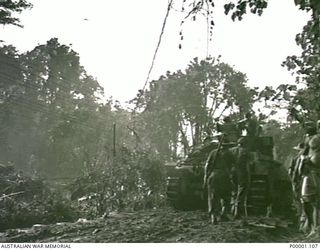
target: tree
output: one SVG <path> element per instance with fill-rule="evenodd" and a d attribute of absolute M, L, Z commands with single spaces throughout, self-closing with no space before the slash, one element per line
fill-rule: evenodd
<path fill-rule="evenodd" d="M 320 49 L 320 2 L 316 0 L 312 0 L 308 1 L 304 0 L 295 0 L 291 2 L 297 5 L 302 11 L 311 12 L 311 19 L 303 29 L 301 33 L 296 36 L 296 41 L 303 51 L 300 56 L 294 55 L 287 58 L 283 65 L 287 66 L 288 70 L 295 72 L 298 76 L 297 79 L 297 83 L 304 83 L 307 88 L 297 90 L 294 98 L 291 98 L 291 104 L 288 106 L 291 111 L 293 107 L 305 113 L 305 116 L 311 119 L 320 119 L 320 109 L 319 96 L 315 93 L 319 93 L 319 84 L 320 76 L 319 67 L 320 59 L 319 55 Z M 232 0 L 224 5 L 225 14 L 231 14 L 232 20 L 241 20 L 246 13 L 251 12 L 251 13 L 261 15 L 268 4 L 268 0 L 244 0 L 234 1 Z M 208 24 L 213 28 L 214 22 L 211 16 L 215 1 L 213 0 L 183 0 L 183 5 L 182 9 L 188 13 L 187 17 L 191 16 L 195 21 L 195 16 L 198 14 L 202 14 L 207 15 Z M 279 97 L 278 92 L 275 95 Z M 212 36 L 212 29 L 210 33 Z"/>
<path fill-rule="evenodd" d="M 303 88 L 291 87 L 283 91 L 281 88 L 287 84 L 281 84 L 277 90 L 265 89 L 262 93 L 269 95 L 270 91 L 274 91 L 274 96 L 268 100 L 279 101 L 274 105 L 279 106 L 281 96 L 286 103 L 286 107 L 295 114 L 298 109 L 305 118 L 302 120 L 309 119 L 315 120 L 320 118 L 320 113 L 319 92 L 320 73 L 319 69 L 320 61 L 320 37 L 320 2 L 316 0 L 295 0 L 291 2 L 297 5 L 302 11 L 311 12 L 311 19 L 303 29 L 301 33 L 296 36 L 296 41 L 303 51 L 301 55 L 289 56 L 283 64 L 291 71 L 297 74 L 297 84 L 302 83 L 306 86 Z M 249 12 L 260 15 L 268 5 L 268 0 L 241 0 L 237 1 L 231 0 L 224 5 L 226 15 L 231 14 L 232 20 L 242 20 L 243 16 Z M 207 15 L 207 25 L 211 27 L 208 30 L 212 36 L 212 30 L 214 25 L 214 21 L 212 15 L 215 4 L 215 0 L 183 0 L 182 11 L 186 12 L 186 18 L 191 17 L 195 21 L 198 14 Z M 290 101 L 289 105 L 287 105 L 288 98 Z M 179 35 L 183 36 L 182 31 Z M 185 20 L 180 23 L 184 24 Z"/>
<path fill-rule="evenodd" d="M 149 139 L 150 147 L 152 147 L 158 152 L 164 155 L 176 157 L 177 144 L 182 144 L 185 153 L 189 151 L 190 147 L 194 147 L 200 144 L 214 129 L 214 119 L 218 119 L 226 113 L 238 113 L 239 117 L 243 115 L 251 109 L 254 97 L 256 92 L 245 85 L 246 77 L 243 73 L 237 71 L 230 66 L 221 62 L 217 59 L 210 59 L 199 61 L 196 57 L 189 65 L 185 72 L 179 71 L 173 73 L 167 72 L 166 76 L 162 76 L 156 81 L 151 82 L 149 90 L 145 92 L 142 99 L 139 95 L 136 100 L 136 103 L 142 110 L 139 120 L 141 129 L 138 134 L 143 135 L 145 140 Z"/>
<path fill-rule="evenodd" d="M 100 109 L 103 105 L 98 103 L 103 90 L 95 79 L 87 74 L 80 64 L 78 54 L 69 47 L 59 43 L 57 39 L 51 39 L 46 44 L 38 46 L 34 49 L 20 56 L 12 46 L 5 46 L 0 49 L 1 66 L 0 83 L 1 134 L 2 142 L 1 161 L 13 160 L 18 167 L 26 167 L 31 156 L 37 159 L 37 165 L 42 168 L 43 172 L 53 172 L 57 173 L 77 171 L 83 167 L 83 155 L 87 154 L 89 159 L 96 150 L 96 138 L 100 137 L 104 130 L 100 128 L 105 126 Z M 31 169 L 24 169 L 30 172 Z"/>
<path fill-rule="evenodd" d="M 225 15 L 231 14 L 232 21 L 238 20 L 242 20 L 244 15 L 250 12 L 254 14 L 262 15 L 264 9 L 268 7 L 268 0 L 228 0 L 224 5 Z M 212 10 L 215 6 L 215 0 L 183 0 L 182 9 L 183 12 L 187 12 L 187 17 L 191 16 L 193 17 L 198 14 L 203 14 L 208 15 L 211 19 Z M 315 0 L 295 0 L 291 2 L 299 6 L 300 9 L 306 11 L 320 11 L 320 6 L 319 1 Z M 214 22 L 210 22 L 211 25 L 214 25 Z"/>
<path fill-rule="evenodd" d="M 296 36 L 296 43 L 302 48 L 302 52 L 300 56 L 295 55 L 287 57 L 286 61 L 282 64 L 290 71 L 294 72 L 297 76 L 296 84 L 304 84 L 303 88 L 300 87 L 296 95 L 291 102 L 291 110 L 299 110 L 305 117 L 305 119 L 309 119 L 316 120 L 320 118 L 320 104 L 319 99 L 320 83 L 319 85 L 320 77 L 320 53 L 320 5 L 319 1 L 296 1 L 302 10 L 312 12 L 311 19 L 304 27 L 302 32 Z"/>
<path fill-rule="evenodd" d="M 45 45 L 40 45 L 23 56 L 23 65 L 25 72 L 25 87 L 26 93 L 23 100 L 29 106 L 29 116 L 37 117 L 37 125 L 34 137 L 38 139 L 34 144 L 34 150 L 39 157 L 39 166 L 42 166 L 43 172 L 47 174 L 51 171 L 58 173 L 62 171 L 70 173 L 75 172 L 83 167 L 83 156 L 92 152 L 89 148 L 96 143 L 93 138 L 97 138 L 97 129 L 101 122 L 97 122 L 99 104 L 98 103 L 98 94 L 103 91 L 99 84 L 93 77 L 89 76 L 80 64 L 78 54 L 69 47 L 65 45 L 61 45 L 56 38 L 49 40 Z M 82 147 L 86 141 L 88 147 Z"/>
<path fill-rule="evenodd" d="M 11 24 L 14 25 L 22 27 L 19 18 L 13 16 L 14 13 L 21 13 L 24 9 L 31 8 L 32 6 L 28 1 L 24 0 L 1 0 L 0 3 L 0 24 L 5 25 Z"/>
<path fill-rule="evenodd" d="M 0 123 L 1 121 L 0 132 L 1 143 L 0 147 L 1 153 L 1 160 L 5 162 L 12 158 L 12 148 L 9 142 L 14 134 L 19 130 L 15 121 L 18 116 L 16 109 L 19 104 L 19 100 L 23 94 L 23 73 L 21 67 L 21 63 L 20 56 L 16 50 L 13 46 L 4 46 L 0 48 Z"/>

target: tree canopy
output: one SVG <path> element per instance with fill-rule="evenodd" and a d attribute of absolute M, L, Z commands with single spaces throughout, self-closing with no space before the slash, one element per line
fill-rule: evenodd
<path fill-rule="evenodd" d="M 18 26 L 22 27 L 21 26 L 19 18 L 15 17 L 14 14 L 16 13 L 20 13 L 25 9 L 30 8 L 33 6 L 26 0 L 1 0 L 0 3 L 0 24 L 5 25 L 9 25 L 9 24 Z"/>
<path fill-rule="evenodd" d="M 297 84 L 303 84 L 296 87 L 283 84 L 274 91 L 274 96 L 268 99 L 276 99 L 280 100 L 280 96 L 286 101 L 290 100 L 289 110 L 297 110 L 301 111 L 305 119 L 311 119 L 315 120 L 320 118 L 320 105 L 318 99 L 320 74 L 318 65 L 320 61 L 319 55 L 320 47 L 320 22 L 320 2 L 316 0 L 304 1 L 306 0 L 295 0 L 291 2 L 304 11 L 311 13 L 311 19 L 304 27 L 301 33 L 296 36 L 296 44 L 301 47 L 302 51 L 301 55 L 288 56 L 286 60 L 283 64 L 290 71 L 294 72 L 297 76 Z M 247 13 L 262 15 L 264 9 L 268 7 L 268 0 L 243 0 L 235 1 L 231 0 L 224 3 L 225 14 L 230 15 L 233 21 L 238 20 L 242 20 Z M 187 13 L 186 17 L 192 17 L 195 21 L 195 16 L 199 14 L 207 15 L 208 19 L 208 26 L 214 27 L 214 17 L 212 17 L 212 11 L 215 6 L 215 0 L 183 0 L 183 5 L 182 10 Z M 265 89 L 264 93 L 270 95 L 270 90 Z M 284 90 L 285 85 L 288 87 Z M 212 36 L 212 29 L 210 32 Z"/>
<path fill-rule="evenodd" d="M 227 113 L 237 113 L 238 117 L 242 117 L 245 113 L 251 110 L 256 91 L 246 86 L 246 76 L 232 67 L 216 59 L 200 60 L 196 57 L 189 65 L 185 71 L 169 72 L 155 81 L 151 81 L 150 89 L 145 92 L 141 102 L 141 97 L 134 100 L 141 110 L 140 124 L 141 134 L 145 135 L 143 138 L 150 141 L 156 151 L 165 155 L 176 156 L 176 150 L 177 144 L 181 144 L 186 152 L 192 147 L 198 146 L 201 142 L 215 130 L 214 123 L 214 119 L 219 119 Z"/>

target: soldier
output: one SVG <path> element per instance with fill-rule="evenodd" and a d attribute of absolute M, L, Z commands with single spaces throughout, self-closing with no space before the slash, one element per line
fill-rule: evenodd
<path fill-rule="evenodd" d="M 303 140 L 295 149 L 299 150 L 295 159 L 293 160 L 289 169 L 289 174 L 291 178 L 293 190 L 296 199 L 300 199 L 300 206 L 297 206 L 298 210 L 300 213 L 300 230 L 305 232 L 310 228 L 310 234 L 314 234 L 318 219 L 317 216 L 317 212 L 319 208 L 319 188 L 320 158 L 320 136 L 316 134 L 319 128 L 319 122 L 307 121 L 302 125 L 305 131 L 305 135 Z"/>
<path fill-rule="evenodd" d="M 298 190 L 299 190 L 301 179 L 298 172 L 299 164 L 300 166 L 301 156 L 303 155 L 304 149 L 304 145 L 303 143 L 299 143 L 297 146 L 293 147 L 293 149 L 298 151 L 296 156 L 292 159 L 290 165 L 288 169 L 288 173 L 290 177 L 292 185 L 293 194 L 298 198 L 299 196 L 300 195 Z"/>
<path fill-rule="evenodd" d="M 223 133 L 224 133 L 224 141 L 227 142 L 232 142 L 236 143 L 240 136 L 240 131 L 238 127 L 235 123 L 234 124 L 229 116 L 228 116 L 223 119 L 223 124 L 217 123 L 217 131 Z"/>
<path fill-rule="evenodd" d="M 229 211 L 230 198 L 231 198 L 232 185 L 230 176 L 231 174 L 230 170 L 232 169 L 235 162 L 234 155 L 229 151 L 230 143 L 224 143 L 220 142 L 220 147 L 211 151 L 207 160 L 205 168 L 206 172 L 204 182 L 208 192 L 208 212 L 210 216 L 212 223 L 217 223 L 219 218 L 222 219 L 227 219 L 226 215 Z"/>
<path fill-rule="evenodd" d="M 250 174 L 249 163 L 250 153 L 248 148 L 243 137 L 238 140 L 238 146 L 235 153 L 237 161 L 236 166 L 235 172 L 233 174 L 233 181 L 237 191 L 234 203 L 234 218 L 236 219 L 247 215 L 246 205 L 247 193 L 249 189 L 250 181 Z"/>
<path fill-rule="evenodd" d="M 299 221 L 298 223 L 299 229 L 300 231 L 304 231 L 306 220 L 306 216 L 303 209 L 301 201 L 301 188 L 302 178 L 298 171 L 302 160 L 304 160 L 300 157 L 303 155 L 304 148 L 303 143 L 299 143 L 298 145 L 293 148 L 294 149 L 298 151 L 297 156 L 292 159 L 288 170 L 288 174 L 290 178 L 293 195 L 293 204 L 299 217 Z"/>
<path fill-rule="evenodd" d="M 245 115 L 245 119 L 239 121 L 238 124 L 239 128 L 246 131 L 246 135 L 249 136 L 253 137 L 255 136 L 259 136 L 261 132 L 261 127 L 257 118 L 250 112 L 249 112 Z"/>
<path fill-rule="evenodd" d="M 315 234 L 318 226 L 319 217 L 320 185 L 320 135 L 316 134 L 309 139 L 308 146 L 308 155 L 301 166 L 300 171 L 302 177 L 301 198 L 302 206 L 307 218 L 308 224 L 310 228 L 310 232 L 309 236 Z"/>

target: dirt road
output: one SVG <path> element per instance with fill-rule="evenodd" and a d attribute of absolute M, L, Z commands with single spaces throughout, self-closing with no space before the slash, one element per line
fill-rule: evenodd
<path fill-rule="evenodd" d="M 242 220 L 222 222 L 217 225 L 210 225 L 206 212 L 200 211 L 193 211 L 183 212 L 170 209 L 162 209 L 158 210 L 142 211 L 130 213 L 111 213 L 104 218 L 89 221 L 84 219 L 80 219 L 76 222 L 72 223 L 59 223 L 51 225 L 35 225 L 31 228 L 10 230 L 0 233 L 0 242 L 59 242 L 92 243 L 97 242 L 101 243 L 144 242 L 150 242 L 154 243 L 163 242 L 194 242 L 194 243 L 207 242 L 215 243 L 252 242 L 258 243 L 265 242 L 301 242 L 306 240 L 304 235 L 298 232 L 292 224 L 280 219 L 252 218 L 248 218 L 245 224 Z M 319 242 L 319 238 L 308 239 L 309 242 Z"/>

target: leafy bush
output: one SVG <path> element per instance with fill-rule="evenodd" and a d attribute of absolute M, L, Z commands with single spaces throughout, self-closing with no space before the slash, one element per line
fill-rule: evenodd
<path fill-rule="evenodd" d="M 161 160 L 154 155 L 144 152 L 133 152 L 127 151 L 104 165 L 92 170 L 88 173 L 74 181 L 70 186 L 71 194 L 71 199 L 78 202 L 78 206 L 83 213 L 82 215 L 90 218 L 102 215 L 111 211 L 128 211 L 154 208 L 164 205 L 165 179 L 165 175 L 163 166 Z"/>
<path fill-rule="evenodd" d="M 13 169 L 10 171 L 2 174 L 0 181 L 0 194 L 3 194 L 0 198 L 0 230 L 11 228 L 32 226 L 34 224 L 43 224 L 52 223 L 60 221 L 72 221 L 78 218 L 78 213 L 76 207 L 73 207 L 69 200 L 64 199 L 60 193 L 51 191 L 41 179 L 34 179 L 24 176 L 20 173 L 16 173 Z"/>

